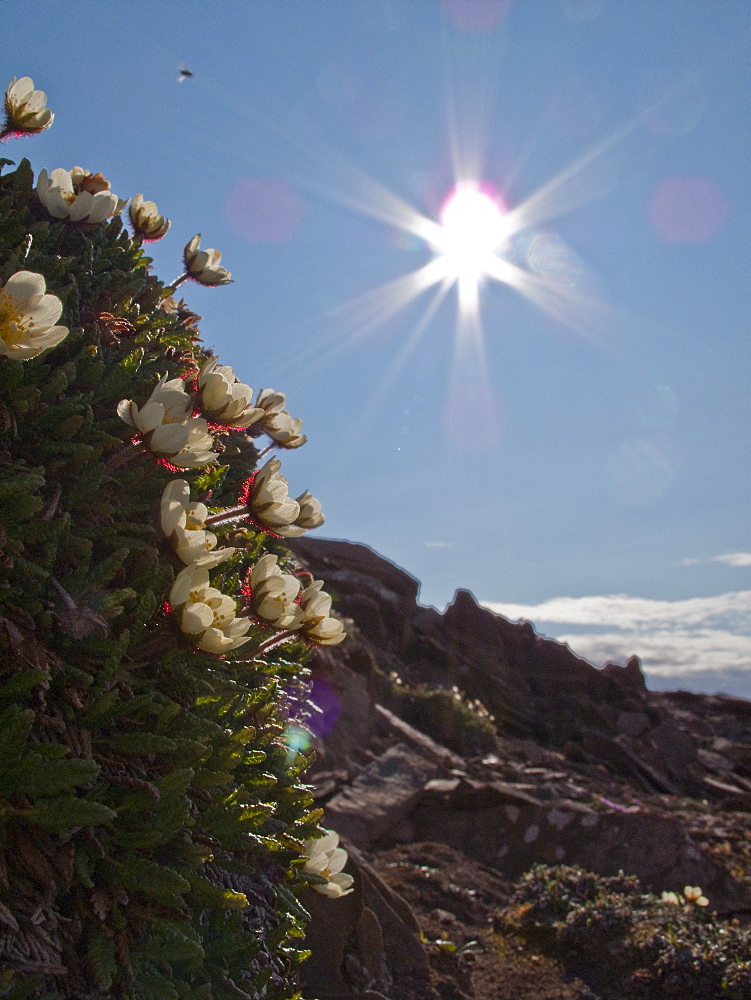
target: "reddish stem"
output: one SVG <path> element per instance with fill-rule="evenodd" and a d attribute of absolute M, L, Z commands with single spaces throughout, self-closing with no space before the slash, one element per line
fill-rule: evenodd
<path fill-rule="evenodd" d="M 114 453 L 114 455 L 106 462 L 104 467 L 107 472 L 125 465 L 147 449 L 145 443 L 141 441 L 135 444 L 129 443 Z"/>
<path fill-rule="evenodd" d="M 252 659 L 256 658 L 260 655 L 284 643 L 291 637 L 297 634 L 297 630 L 286 630 L 265 640 L 257 647 L 252 652 Z M 242 662 L 251 662 L 249 661 L 239 661 Z"/>
<path fill-rule="evenodd" d="M 233 508 L 229 508 L 225 510 L 209 516 L 204 522 L 205 526 L 211 526 L 225 523 L 237 520 L 249 514 L 247 505 L 243 504 Z"/>

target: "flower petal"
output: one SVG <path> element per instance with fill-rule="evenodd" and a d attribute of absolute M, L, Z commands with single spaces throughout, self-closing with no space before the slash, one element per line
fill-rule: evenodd
<path fill-rule="evenodd" d="M 198 601 L 187 603 L 182 613 L 181 622 L 181 631 L 191 634 L 197 634 L 212 626 L 214 617 L 213 612 L 209 605 Z"/>
<path fill-rule="evenodd" d="M 25 303 L 35 299 L 40 299 L 46 291 L 45 279 L 42 275 L 29 271 L 23 270 L 15 273 L 9 277 L 2 289 L 2 294 L 8 294 Z"/>

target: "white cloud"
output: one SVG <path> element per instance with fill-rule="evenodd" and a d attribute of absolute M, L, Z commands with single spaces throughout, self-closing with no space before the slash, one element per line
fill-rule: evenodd
<path fill-rule="evenodd" d="M 559 597 L 534 605 L 482 602 L 484 606 L 513 620 L 523 618 L 532 621 L 537 631 L 567 643 L 578 654 L 598 666 L 609 660 L 623 663 L 631 653 L 640 656 L 645 673 L 653 675 L 653 686 L 659 687 L 659 679 L 684 678 L 688 684 L 700 675 L 705 689 L 707 676 L 732 676 L 738 693 L 751 694 L 751 591 L 735 591 L 715 596 L 672 601 L 641 598 L 620 594 L 575 598 Z"/>
<path fill-rule="evenodd" d="M 668 677 L 684 676 L 711 671 L 715 672 L 743 670 L 751 671 L 751 641 L 748 635 L 739 635 L 720 630 L 682 631 L 659 631 L 649 634 L 622 633 L 566 634 L 555 636 L 560 641 L 565 642 L 580 656 L 599 666 L 610 660 L 622 663 L 632 653 L 639 655 L 645 672 Z"/>
<path fill-rule="evenodd" d="M 444 541 L 427 541 L 423 544 L 428 548 L 435 548 L 437 549 L 452 548 L 454 544 Z"/>
<path fill-rule="evenodd" d="M 481 602 L 488 608 L 512 619 L 527 618 L 531 620 L 581 625 L 613 626 L 622 630 L 629 630 L 686 627 L 719 627 L 726 622 L 735 628 L 741 623 L 746 631 L 751 631 L 751 590 L 730 592 L 718 596 L 671 601 L 632 597 L 624 594 L 606 595 L 576 598 L 564 597 L 554 598 L 537 605 L 530 605 Z"/>
<path fill-rule="evenodd" d="M 730 566 L 737 567 L 744 567 L 751 566 L 751 553 L 741 552 L 728 553 L 714 557 L 712 561 L 724 563 Z"/>
<path fill-rule="evenodd" d="M 686 557 L 679 561 L 679 565 L 688 566 L 698 565 L 710 562 L 716 562 L 723 563 L 732 567 L 747 567 L 751 566 L 751 553 L 743 552 L 734 552 L 719 555 L 704 559 L 693 557 Z"/>

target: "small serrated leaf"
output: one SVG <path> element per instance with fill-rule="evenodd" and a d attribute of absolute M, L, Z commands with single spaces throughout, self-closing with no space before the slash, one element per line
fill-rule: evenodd
<path fill-rule="evenodd" d="M 99 825 L 114 820 L 118 814 L 100 802 L 70 796 L 57 798 L 42 802 L 38 802 L 32 812 L 26 814 L 29 821 L 46 829 L 62 831 L 78 827 Z"/>

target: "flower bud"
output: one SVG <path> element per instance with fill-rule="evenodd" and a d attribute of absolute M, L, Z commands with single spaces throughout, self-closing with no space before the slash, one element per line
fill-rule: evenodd
<path fill-rule="evenodd" d="M 300 508 L 300 512 L 295 522 L 299 526 L 309 530 L 318 527 L 323 524 L 325 519 L 321 509 L 321 503 L 307 491 L 296 498 L 298 504 Z"/>
<path fill-rule="evenodd" d="M 203 251 L 199 249 L 202 235 L 198 234 L 191 239 L 184 249 L 184 261 L 186 270 L 190 277 L 202 284 L 209 286 L 223 285 L 231 282 L 231 273 L 219 264 L 222 255 L 218 250 L 210 249 Z"/>
<path fill-rule="evenodd" d="M 130 220 L 137 235 L 141 235 L 145 241 L 155 241 L 162 238 L 170 228 L 171 222 L 158 213 L 158 209 L 156 203 L 152 201 L 143 201 L 143 194 L 137 194 L 131 201 L 129 212 Z"/>

